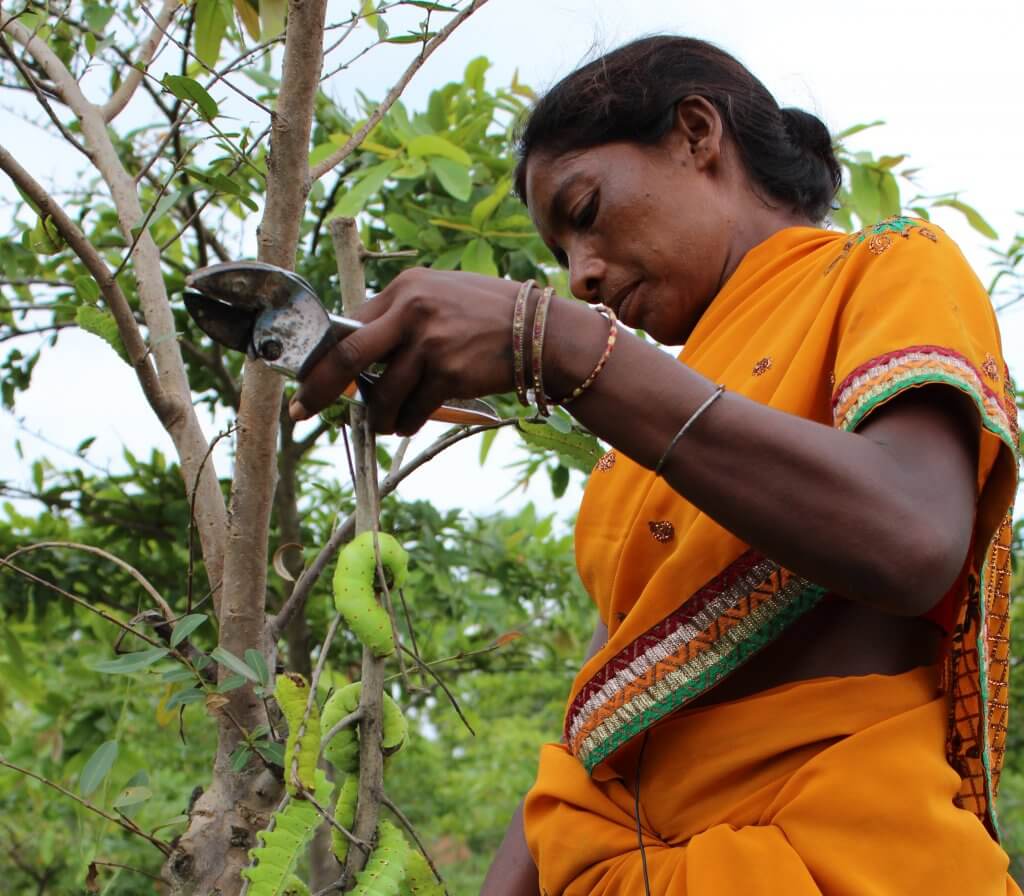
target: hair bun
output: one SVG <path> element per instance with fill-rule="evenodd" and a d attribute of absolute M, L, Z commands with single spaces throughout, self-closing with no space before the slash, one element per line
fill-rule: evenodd
<path fill-rule="evenodd" d="M 831 136 L 825 124 L 816 116 L 801 109 L 793 107 L 789 107 L 781 109 L 786 130 L 792 141 L 801 148 L 824 158 L 833 157 L 832 142 Z"/>

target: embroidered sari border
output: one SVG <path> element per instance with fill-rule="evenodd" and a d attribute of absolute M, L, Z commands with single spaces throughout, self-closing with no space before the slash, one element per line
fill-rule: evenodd
<path fill-rule="evenodd" d="M 706 693 L 752 656 L 776 639 L 789 625 L 818 603 L 826 590 L 793 577 L 778 599 L 761 608 L 760 618 L 748 617 L 742 631 L 734 639 L 730 639 L 726 649 L 713 651 L 714 661 L 705 652 L 689 663 L 668 673 L 661 681 L 641 693 L 594 729 L 578 747 L 577 756 L 589 773 L 602 761 L 631 739 L 683 706 Z"/>
<path fill-rule="evenodd" d="M 748 550 L 689 598 L 678 609 L 623 648 L 591 677 L 572 701 L 565 720 L 565 742 L 588 771 L 624 743 L 681 706 L 706 692 L 765 645 L 819 600 L 825 590 L 806 582 L 754 551 Z"/>
<path fill-rule="evenodd" d="M 963 354 L 938 346 L 920 345 L 880 355 L 859 366 L 838 385 L 833 397 L 833 414 L 836 427 L 845 430 L 853 430 L 873 409 L 905 389 L 930 383 L 944 383 L 954 386 L 969 395 L 977 406 L 984 426 L 1005 442 L 1016 457 L 1018 451 L 1011 433 L 1010 419 L 997 394 L 984 380 L 980 372 Z"/>

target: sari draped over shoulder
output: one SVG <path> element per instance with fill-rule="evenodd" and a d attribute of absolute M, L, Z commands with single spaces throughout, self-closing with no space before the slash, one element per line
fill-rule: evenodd
<path fill-rule="evenodd" d="M 1007 876 L 994 807 L 1006 735 L 1009 658 L 1010 512 L 1017 480 L 1017 433 L 1014 395 L 990 299 L 952 240 L 931 224 L 901 216 L 849 236 L 811 228 L 785 228 L 749 252 L 701 318 L 679 359 L 731 391 L 794 415 L 852 432 L 878 408 L 907 389 L 933 384 L 960 391 L 973 401 L 980 431 L 974 539 L 964 575 L 930 616 L 947 630 L 940 666 L 903 675 L 811 680 L 706 709 L 685 709 L 824 599 L 826 592 L 743 543 L 643 467 L 614 451 L 601 458 L 590 478 L 577 522 L 577 568 L 609 631 L 608 642 L 581 669 L 570 692 L 562 744 L 543 747 L 537 782 L 526 799 L 525 829 L 545 893 L 643 893 L 638 835 L 647 839 L 652 893 L 706 894 L 1019 893 Z M 984 887 L 947 869 L 926 880 L 899 845 L 932 836 L 989 881 Z M 647 736 L 642 817 L 638 834 L 628 762 Z M 826 869 L 843 850 L 863 857 L 853 878 Z M 807 532 L 808 538 L 842 537 L 842 533 Z"/>

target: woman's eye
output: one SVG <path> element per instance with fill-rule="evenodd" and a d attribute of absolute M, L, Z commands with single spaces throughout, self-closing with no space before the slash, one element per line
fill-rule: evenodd
<path fill-rule="evenodd" d="M 594 221 L 596 217 L 598 206 L 598 195 L 595 191 L 589 198 L 578 212 L 574 216 L 573 223 L 576 228 L 585 228 L 591 225 Z"/>

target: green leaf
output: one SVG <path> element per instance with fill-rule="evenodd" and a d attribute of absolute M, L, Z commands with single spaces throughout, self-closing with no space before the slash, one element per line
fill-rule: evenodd
<path fill-rule="evenodd" d="M 199 688 L 187 688 L 174 693 L 167 702 L 164 710 L 169 711 L 177 707 L 199 702 L 205 698 L 205 691 Z"/>
<path fill-rule="evenodd" d="M 115 7 L 111 6 L 96 4 L 87 4 L 83 12 L 83 18 L 92 30 L 102 34 L 115 12 Z"/>
<path fill-rule="evenodd" d="M 268 670 L 264 656 L 257 650 L 250 648 L 245 651 L 244 657 L 246 664 L 256 672 L 258 679 L 260 685 L 267 686 L 270 680 Z"/>
<path fill-rule="evenodd" d="M 407 145 L 407 150 L 411 156 L 438 157 L 449 159 L 465 167 L 469 167 L 472 163 L 472 158 L 467 152 L 446 139 L 435 135 L 422 135 L 413 138 Z"/>
<path fill-rule="evenodd" d="M 80 328 L 99 337 L 108 343 L 126 363 L 130 363 L 119 333 L 116 321 L 110 311 L 91 305 L 82 305 L 76 309 L 76 322 Z"/>
<path fill-rule="evenodd" d="M 498 270 L 494 261 L 492 246 L 485 240 L 478 238 L 467 243 L 462 253 L 460 265 L 463 271 L 468 271 L 491 276 L 497 276 Z"/>
<path fill-rule="evenodd" d="M 867 129 L 884 125 L 884 120 L 876 120 L 872 122 L 857 124 L 835 135 L 834 140 L 838 142 L 844 139 Z"/>
<path fill-rule="evenodd" d="M 392 159 L 366 169 L 360 180 L 342 196 L 325 220 L 329 221 L 337 217 L 352 217 L 359 213 L 365 205 L 380 189 L 391 173 L 399 164 L 398 160 Z"/>
<path fill-rule="evenodd" d="M 565 463 L 588 474 L 601 455 L 600 445 L 595 438 L 580 432 L 562 433 L 543 423 L 533 423 L 520 419 L 517 423 L 522 438 L 531 446 L 555 453 Z"/>
<path fill-rule="evenodd" d="M 932 203 L 933 207 L 950 207 L 964 215 L 970 226 L 983 235 L 990 239 L 998 239 L 998 234 L 979 213 L 971 206 L 957 199 L 948 198 L 936 200 Z"/>
<path fill-rule="evenodd" d="M 252 751 L 246 745 L 239 745 L 231 755 L 231 767 L 234 772 L 239 773 L 245 768 L 252 756 Z"/>
<path fill-rule="evenodd" d="M 161 676 L 161 681 L 167 683 L 176 683 L 186 681 L 195 681 L 197 677 L 195 673 L 190 669 L 185 667 L 177 667 L 164 672 Z"/>
<path fill-rule="evenodd" d="M 474 205 L 470 217 L 473 225 L 479 229 L 494 213 L 502 202 L 511 191 L 512 178 L 504 178 L 497 185 L 492 193 Z"/>
<path fill-rule="evenodd" d="M 196 0 L 194 25 L 195 45 L 195 53 L 199 60 L 209 68 L 214 68 L 219 58 L 221 42 L 227 30 L 228 22 L 224 15 L 220 0 Z"/>
<path fill-rule="evenodd" d="M 454 270 L 460 262 L 464 246 L 457 245 L 436 257 L 431 264 L 431 267 L 438 270 Z"/>
<path fill-rule="evenodd" d="M 286 22 L 287 0 L 259 0 L 259 12 L 261 28 L 261 41 L 266 41 L 277 37 L 284 32 Z"/>
<path fill-rule="evenodd" d="M 389 41 L 390 28 L 386 20 L 383 17 L 377 16 L 372 17 L 377 20 L 375 26 L 379 41 Z"/>
<path fill-rule="evenodd" d="M 264 759 L 272 764 L 282 767 L 284 766 L 285 750 L 282 744 L 270 741 L 260 741 L 254 744 L 255 749 Z"/>
<path fill-rule="evenodd" d="M 150 788 L 141 785 L 125 787 L 111 805 L 113 808 L 122 810 L 140 805 L 148 800 L 152 797 L 152 792 Z"/>
<path fill-rule="evenodd" d="M 86 275 L 81 275 L 74 278 L 73 284 L 76 292 L 83 301 L 91 303 L 96 303 L 100 297 L 101 293 L 100 288 L 93 277 Z"/>
<path fill-rule="evenodd" d="M 491 64 L 489 60 L 484 56 L 480 56 L 470 61 L 465 68 L 464 77 L 466 84 L 478 92 L 482 92 L 484 88 L 485 74 Z"/>
<path fill-rule="evenodd" d="M 378 26 L 378 17 L 375 13 L 376 8 L 373 0 L 363 0 L 360 12 L 361 16 L 370 27 L 376 29 Z"/>
<path fill-rule="evenodd" d="M 52 219 L 48 216 L 39 216 L 35 225 L 28 235 L 29 244 L 34 252 L 45 255 L 51 255 L 59 253 L 64 248 L 64 241 Z"/>
<path fill-rule="evenodd" d="M 428 164 L 438 178 L 442 186 L 451 196 L 460 201 L 467 201 L 472 191 L 472 184 L 469 169 L 453 160 L 441 157 L 430 157 Z"/>
<path fill-rule="evenodd" d="M 241 675 L 255 683 L 259 683 L 259 675 L 243 661 L 226 649 L 219 646 L 212 651 L 210 655 L 212 659 L 225 667 L 235 673 Z"/>
<path fill-rule="evenodd" d="M 218 113 L 218 105 L 204 88 L 195 79 L 185 76 L 165 74 L 162 81 L 165 87 L 175 96 L 183 101 L 195 103 L 200 114 L 208 120 L 212 120 Z"/>
<path fill-rule="evenodd" d="M 204 614 L 189 614 L 179 619 L 173 628 L 169 643 L 171 648 L 177 647 L 183 640 L 187 638 L 201 625 L 209 618 Z"/>
<path fill-rule="evenodd" d="M 406 246 L 414 246 L 419 244 L 421 228 L 416 225 L 413 221 L 403 215 L 394 213 L 384 215 L 385 224 L 401 245 Z"/>
<path fill-rule="evenodd" d="M 480 447 L 479 460 L 480 465 L 484 464 L 496 437 L 498 433 L 498 429 L 491 429 L 486 431 L 482 434 Z"/>
<path fill-rule="evenodd" d="M 146 668 L 167 655 L 169 650 L 162 648 L 151 648 L 141 651 L 125 654 L 114 659 L 96 662 L 89 667 L 98 672 L 109 674 L 128 674 Z"/>
<path fill-rule="evenodd" d="M 83 797 L 87 797 L 97 789 L 109 773 L 118 755 L 118 745 L 115 739 L 100 745 L 85 764 L 80 775 L 79 790 Z"/>
<path fill-rule="evenodd" d="M 248 679 L 244 676 L 238 674 L 229 676 L 222 681 L 216 688 L 217 693 L 227 693 L 237 689 L 245 684 Z"/>
<path fill-rule="evenodd" d="M 565 466 L 560 464 L 549 471 L 553 496 L 560 499 L 564 494 L 568 486 L 570 477 L 570 470 Z"/>

